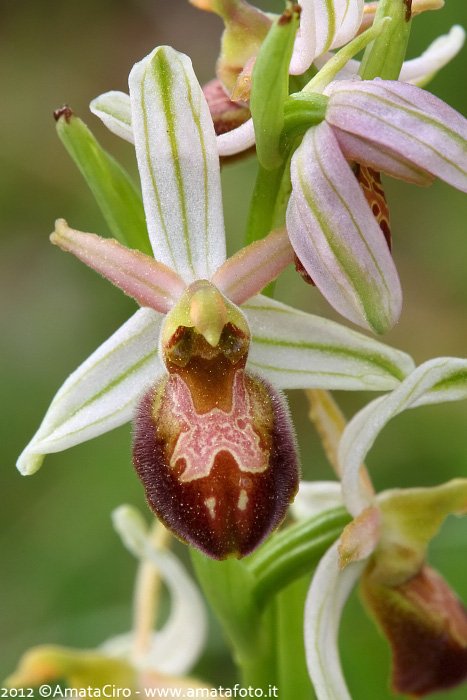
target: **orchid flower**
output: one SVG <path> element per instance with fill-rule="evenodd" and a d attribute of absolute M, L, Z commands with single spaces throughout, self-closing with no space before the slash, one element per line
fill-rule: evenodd
<path fill-rule="evenodd" d="M 151 631 L 143 646 L 139 643 L 136 631 L 110 639 L 96 649 L 81 650 L 51 645 L 35 647 L 24 654 L 16 670 L 4 683 L 10 688 L 34 687 L 44 684 L 66 682 L 67 687 L 75 689 L 113 687 L 128 688 L 137 695 L 147 688 L 209 688 L 198 680 L 186 676 L 200 656 L 206 641 L 207 621 L 205 608 L 199 591 L 180 562 L 171 552 L 156 545 L 140 513 L 129 506 L 121 506 L 113 512 L 114 525 L 125 545 L 140 562 L 141 571 L 148 567 L 156 574 L 160 574 L 172 597 L 169 617 L 161 629 L 155 632 Z"/>
<path fill-rule="evenodd" d="M 458 479 L 433 488 L 394 489 L 375 495 L 366 478 L 362 478 L 362 463 L 379 433 L 390 419 L 407 409 L 423 405 L 467 398 L 467 361 L 454 358 L 437 358 L 421 365 L 392 392 L 371 402 L 352 419 L 344 430 L 338 449 L 338 467 L 342 474 L 342 499 L 354 519 L 345 529 L 340 541 L 333 545 L 318 565 L 308 594 L 305 612 L 305 642 L 309 672 L 319 700 L 350 700 L 340 664 L 337 643 L 339 623 L 344 604 L 355 582 L 362 576 L 362 597 L 390 641 L 393 655 L 393 690 L 418 697 L 431 692 L 451 687 L 467 678 L 467 613 L 447 584 L 426 562 L 426 548 L 449 513 L 462 514 L 467 513 L 467 479 Z M 304 514 L 315 486 L 307 484 L 299 493 L 293 508 Z M 338 502 L 339 482 L 331 482 L 329 488 L 320 484 L 320 493 L 326 490 L 329 504 Z"/>
<path fill-rule="evenodd" d="M 365 194 L 355 175 L 355 164 L 380 172 L 426 187 L 436 176 L 460 190 L 467 191 L 467 120 L 439 99 L 417 87 L 400 82 L 376 79 L 371 81 L 335 81 L 325 90 L 329 98 L 324 121 L 309 129 L 292 159 L 291 172 L 293 191 L 287 208 L 287 228 L 291 242 L 302 265 L 323 294 L 336 310 L 350 320 L 377 333 L 384 333 L 394 325 L 400 314 L 402 297 L 398 275 L 386 241 L 387 220 L 380 225 L 376 217 L 381 213 L 381 198 L 377 201 L 371 190 Z"/>
<path fill-rule="evenodd" d="M 226 260 L 218 155 L 209 110 L 188 58 L 167 47 L 159 47 L 134 67 L 130 75 L 132 123 L 149 234 L 156 260 L 112 241 L 71 229 L 61 219 L 51 240 L 82 259 L 136 299 L 143 307 L 70 376 L 54 399 L 39 429 L 17 462 L 23 475 L 37 471 L 45 454 L 66 449 L 135 418 L 134 461 L 152 509 L 176 535 L 216 559 L 251 552 L 280 523 L 299 483 L 293 433 L 280 389 L 304 387 L 387 390 L 397 385 L 414 367 L 408 356 L 334 323 L 301 312 L 256 294 L 292 260 L 293 253 L 284 230 L 277 231 Z"/>

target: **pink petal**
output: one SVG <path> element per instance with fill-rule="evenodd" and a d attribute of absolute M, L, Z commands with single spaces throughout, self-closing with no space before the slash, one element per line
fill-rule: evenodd
<path fill-rule="evenodd" d="M 362 139 L 378 149 L 382 147 L 385 151 L 406 164 L 410 163 L 434 176 L 439 177 L 460 190 L 467 191 L 467 120 L 461 115 L 438 98 L 415 86 L 400 82 L 377 79 L 370 81 L 348 81 L 336 82 L 332 88 L 327 110 L 326 119 L 329 124 Z M 355 159 L 359 161 L 358 142 L 353 141 L 351 150 Z M 371 167 L 380 168 L 380 162 L 371 162 Z M 364 148 L 361 157 L 365 157 Z"/>
<path fill-rule="evenodd" d="M 285 267 L 293 261 L 294 251 L 291 245 L 285 228 L 272 232 L 265 238 L 252 244 L 238 252 L 224 263 L 213 276 L 212 281 L 219 289 L 225 295 L 236 304 L 240 305 L 258 293 L 270 282 L 276 278 Z"/>
<path fill-rule="evenodd" d="M 57 220 L 55 232 L 51 236 L 51 242 L 72 253 L 89 266 L 103 275 L 126 293 L 136 299 L 140 305 L 152 308 L 166 314 L 185 290 L 185 284 L 177 274 L 165 265 L 138 251 L 128 249 L 112 239 L 105 239 L 95 235 L 74 230 L 68 227 L 64 220 Z"/>
<path fill-rule="evenodd" d="M 375 146 L 366 139 L 354 135 L 333 126 L 333 131 L 345 156 L 348 160 L 357 162 L 361 164 L 387 174 L 393 177 L 422 186 L 429 186 L 435 178 L 424 170 L 417 167 L 401 155 L 395 154 L 388 149 L 382 146 Z"/>
<path fill-rule="evenodd" d="M 287 211 L 287 228 L 291 242 L 299 258 L 319 289 L 337 311 L 352 321 L 377 333 L 388 331 L 399 317 L 402 297 L 398 275 L 383 235 L 367 203 L 355 176 L 343 155 L 331 128 L 324 121 L 318 126 L 310 129 L 293 158 L 291 167 L 293 192 Z"/>

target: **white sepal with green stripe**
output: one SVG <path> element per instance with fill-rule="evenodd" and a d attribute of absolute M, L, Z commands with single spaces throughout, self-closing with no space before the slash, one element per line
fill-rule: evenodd
<path fill-rule="evenodd" d="M 338 636 L 340 621 L 344 605 L 364 567 L 364 562 L 353 562 L 346 566 L 344 570 L 339 569 L 338 562 L 337 541 L 322 558 L 313 577 L 306 600 L 304 618 L 304 637 L 307 666 L 318 700 L 352 700 L 345 682 L 339 657 Z"/>
<path fill-rule="evenodd" d="M 308 69 L 314 59 L 330 49 L 342 46 L 354 38 L 360 26 L 363 16 L 364 0 L 301 0 L 300 4 L 301 8 L 300 28 L 295 43 L 290 69 L 291 74 L 299 74 Z"/>
<path fill-rule="evenodd" d="M 133 67 L 129 79 L 133 131 L 149 234 L 156 260 L 164 263 L 179 273 L 186 283 L 199 279 L 209 279 L 225 259 L 225 243 L 219 163 L 214 129 L 208 106 L 192 68 L 190 59 L 169 47 L 162 46 L 156 49 L 148 56 Z"/>
<path fill-rule="evenodd" d="M 86 360 L 65 382 L 54 398 L 39 429 L 18 460 L 17 467 L 22 474 L 32 474 L 40 468 L 45 454 L 63 450 L 102 434 L 131 420 L 137 402 L 141 395 L 165 370 L 158 356 L 158 347 L 160 328 L 164 315 L 147 308 L 139 310 Z"/>
<path fill-rule="evenodd" d="M 355 415 L 345 430 L 340 443 L 338 457 L 342 475 L 342 481 L 345 504 L 350 513 L 356 518 L 371 502 L 371 498 L 363 488 L 360 478 L 360 466 L 381 431 L 389 420 L 405 410 L 422 405 L 467 399 L 467 359 L 443 357 L 430 360 L 422 364 L 407 377 L 398 388 L 386 396 L 376 399 Z"/>
<path fill-rule="evenodd" d="M 249 360 L 249 369 L 259 371 L 276 386 L 283 389 L 304 388 L 319 388 L 343 390 L 389 390 L 395 388 L 414 368 L 414 362 L 407 354 L 332 321 L 300 311 L 279 302 L 260 295 L 251 299 L 241 307 L 247 318 L 252 338 Z"/>

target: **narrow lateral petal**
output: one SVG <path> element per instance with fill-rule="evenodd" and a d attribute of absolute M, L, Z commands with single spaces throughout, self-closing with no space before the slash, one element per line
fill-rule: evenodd
<path fill-rule="evenodd" d="M 338 564 L 337 541 L 327 552 L 321 560 L 312 579 L 305 606 L 304 622 L 305 649 L 309 674 L 319 700 L 351 700 L 343 675 L 339 657 L 338 642 L 339 625 L 344 605 L 364 566 L 363 562 L 351 563 L 343 571 L 339 570 Z"/>
<path fill-rule="evenodd" d="M 294 252 L 285 228 L 272 232 L 262 240 L 253 243 L 239 251 L 222 265 L 213 276 L 212 281 L 231 301 L 238 305 L 242 304 L 250 298 L 260 292 L 267 284 L 275 279 L 294 259 Z"/>
<path fill-rule="evenodd" d="M 63 450 L 104 433 L 130 420 L 137 402 L 141 395 L 157 378 L 164 370 L 158 355 L 158 345 L 163 316 L 150 309 L 140 309 L 115 333 L 88 358 L 65 382 L 53 400 L 39 429 L 18 460 L 17 467 L 23 475 L 33 474 L 41 465 L 45 454 Z"/>
<path fill-rule="evenodd" d="M 448 34 L 440 36 L 433 42 L 428 47 L 419 57 L 404 62 L 400 73 L 399 80 L 413 84 L 421 87 L 433 77 L 433 75 L 446 65 L 457 55 L 463 46 L 465 41 L 465 30 L 459 25 L 453 26 Z"/>
<path fill-rule="evenodd" d="M 258 296 L 242 306 L 250 328 L 252 340 L 249 356 L 249 367 L 259 371 L 276 386 L 283 389 L 306 388 L 316 388 L 360 390 L 386 390 L 394 388 L 414 367 L 412 359 L 404 353 L 339 324 L 320 317 L 305 313 L 263 296 Z"/>
<path fill-rule="evenodd" d="M 376 399 L 354 416 L 344 432 L 339 448 L 339 462 L 342 472 L 342 482 L 346 506 L 352 515 L 356 516 L 371 503 L 368 493 L 362 489 L 359 477 L 360 466 L 381 430 L 390 419 L 407 409 L 426 404 L 458 400 L 467 398 L 467 360 L 452 358 L 437 358 L 422 364 L 407 377 L 398 388 L 386 396 Z"/>
<path fill-rule="evenodd" d="M 301 262 L 324 296 L 337 311 L 353 322 L 377 333 L 384 333 L 396 323 L 400 315 L 402 294 L 396 268 L 381 230 L 367 203 L 355 176 L 346 160 L 330 127 L 324 122 L 309 130 L 292 160 L 291 171 L 293 191 L 287 210 L 287 228 L 291 242 Z"/>
<path fill-rule="evenodd" d="M 402 82 L 377 79 L 370 81 L 343 81 L 334 83 L 331 91 L 326 115 L 326 119 L 329 124 L 360 138 L 378 148 L 382 147 L 398 158 L 417 167 L 463 191 L 467 191 L 467 120 L 437 97 L 417 87 Z M 354 153 L 355 159 L 359 160 L 358 153 Z M 374 162 L 373 167 L 378 168 L 378 164 Z"/>
<path fill-rule="evenodd" d="M 104 276 L 126 293 L 136 299 L 141 306 L 146 306 L 162 313 L 167 313 L 184 292 L 185 285 L 181 278 L 169 267 L 138 251 L 128 249 L 112 239 L 105 239 L 93 234 L 81 232 L 70 228 L 63 219 L 56 222 L 56 229 L 50 238 L 51 242 L 68 252 L 72 253 L 86 264 Z"/>
<path fill-rule="evenodd" d="M 176 270 L 186 282 L 209 278 L 225 259 L 225 244 L 219 164 L 215 133 L 208 106 L 188 58 L 169 47 L 159 47 L 132 68 L 129 79 L 135 147 L 140 173 L 148 230 L 156 259 Z"/>
<path fill-rule="evenodd" d="M 151 540 L 148 528 L 140 512 L 130 506 L 122 505 L 112 513 L 113 522 L 125 545 L 134 556 L 152 563 L 164 580 L 171 597 L 170 615 L 163 628 L 154 633 L 147 654 L 135 660 L 139 669 L 150 670 L 167 674 L 184 675 L 192 668 L 201 654 L 206 640 L 207 620 L 205 608 L 200 592 L 182 564 L 172 552 L 156 547 Z M 110 639 L 102 649 L 110 654 L 113 648 L 121 652 L 124 643 L 128 641 L 128 651 L 131 651 L 132 634 Z"/>
<path fill-rule="evenodd" d="M 110 131 L 127 141 L 134 144 L 134 139 L 132 125 L 130 96 L 125 93 L 118 91 L 109 91 L 92 100 L 89 106 L 91 112 L 101 119 L 101 120 Z"/>
<path fill-rule="evenodd" d="M 356 36 L 362 22 L 364 4 L 364 0 L 303 0 L 300 4 L 302 9 L 300 23 L 300 27 L 295 43 L 290 69 L 290 73 L 294 75 L 302 73 L 307 70 L 315 58 L 332 48 L 336 48 L 345 44 Z"/>

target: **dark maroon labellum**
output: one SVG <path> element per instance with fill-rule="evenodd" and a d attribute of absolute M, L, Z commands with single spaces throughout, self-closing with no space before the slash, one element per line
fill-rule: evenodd
<path fill-rule="evenodd" d="M 152 510 L 176 536 L 213 558 L 242 557 L 252 552 L 280 524 L 298 488 L 299 476 L 294 438 L 284 399 L 265 381 L 238 368 L 231 372 L 223 372 L 219 385 L 230 385 L 230 392 L 222 391 L 218 402 L 212 389 L 197 398 L 196 383 L 188 381 L 193 372 L 174 371 L 162 378 L 144 397 L 140 404 L 135 422 L 134 451 L 134 465 L 146 489 L 147 499 Z M 231 376 L 225 384 L 225 374 Z"/>
<path fill-rule="evenodd" d="M 454 687 L 467 679 L 467 611 L 454 593 L 438 573 L 425 564 L 419 573 L 403 584 L 392 587 L 383 585 L 372 580 L 370 565 L 362 577 L 362 592 L 364 600 L 372 612 L 390 643 L 393 657 L 393 668 L 392 687 L 395 693 L 402 693 L 415 697 L 420 697 Z"/>

